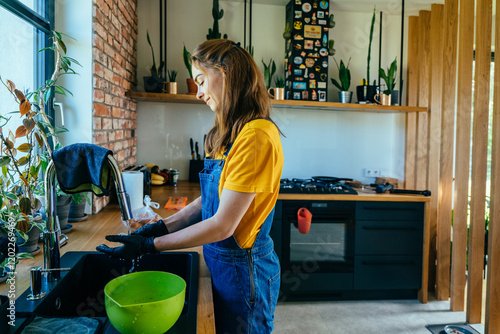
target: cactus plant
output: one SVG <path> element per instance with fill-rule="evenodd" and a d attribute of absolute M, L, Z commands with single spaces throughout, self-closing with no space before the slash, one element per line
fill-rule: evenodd
<path fill-rule="evenodd" d="M 224 10 L 222 9 L 219 10 L 219 1 L 217 0 L 213 0 L 212 16 L 214 20 L 213 27 L 214 28 L 209 28 L 207 36 L 207 40 L 215 39 L 219 39 L 221 38 L 221 34 L 219 31 L 219 25 L 218 21 L 223 18 Z M 227 34 L 224 34 L 224 39 L 227 39 Z"/>
<path fill-rule="evenodd" d="M 369 85 L 370 79 L 370 71 L 371 51 L 371 47 L 373 38 L 373 34 L 375 21 L 376 7 L 374 6 L 373 14 L 372 16 L 370 32 L 369 39 L 369 45 L 367 59 L 367 79 L 366 84 Z"/>

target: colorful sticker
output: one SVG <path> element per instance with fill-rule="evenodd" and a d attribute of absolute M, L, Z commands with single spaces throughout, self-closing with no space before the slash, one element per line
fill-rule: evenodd
<path fill-rule="evenodd" d="M 320 73 L 320 79 L 321 81 L 325 81 L 327 78 L 327 74 L 325 73 Z M 322 88 L 324 87 L 319 87 Z"/>
<path fill-rule="evenodd" d="M 321 69 L 320 65 L 316 65 L 315 67 L 315 71 L 318 72 L 322 71 L 321 70 Z"/>
<path fill-rule="evenodd" d="M 316 76 L 315 75 L 314 73 L 310 73 L 309 76 L 310 79 L 312 79 Z"/>
<path fill-rule="evenodd" d="M 304 39 L 300 34 L 296 34 L 295 36 L 294 34 L 294 40 L 303 40 Z"/>
<path fill-rule="evenodd" d="M 317 2 L 318 1 L 314 0 L 313 4 L 313 8 L 317 8 L 318 6 Z"/>
<path fill-rule="evenodd" d="M 324 91 L 318 91 L 319 95 L 319 101 L 322 102 L 326 102 L 326 92 Z"/>
<path fill-rule="evenodd" d="M 317 95 L 316 90 L 312 90 L 311 96 L 312 94 L 312 100 L 317 100 Z"/>
<path fill-rule="evenodd" d="M 310 67 L 314 66 L 315 62 L 315 60 L 310 58 L 306 58 L 305 63 L 306 67 Z"/>
<path fill-rule="evenodd" d="M 320 26 L 310 25 L 305 25 L 304 28 L 304 38 L 308 38 L 319 39 L 321 38 L 321 28 Z"/>
<path fill-rule="evenodd" d="M 320 7 L 323 9 L 327 9 L 329 4 L 329 1 L 328 1 L 322 0 L 324 1 L 320 1 Z"/>
<path fill-rule="evenodd" d="M 316 88 L 316 80 L 309 80 L 309 88 Z"/>
<path fill-rule="evenodd" d="M 294 63 L 297 64 L 302 64 L 303 60 L 301 57 L 295 57 L 294 59 Z"/>
<path fill-rule="evenodd" d="M 299 69 L 306 69 L 306 66 L 304 64 L 300 64 L 302 65 L 299 65 Z"/>
<path fill-rule="evenodd" d="M 316 23 L 316 16 L 314 12 L 311 19 L 312 20 L 312 24 L 315 25 Z"/>
<path fill-rule="evenodd" d="M 311 20 L 308 16 L 307 18 L 304 18 L 304 22 L 308 24 L 308 22 L 309 24 Z"/>
<path fill-rule="evenodd" d="M 302 70 L 300 69 L 294 69 L 294 75 L 299 76 L 303 75 L 302 74 Z"/>
<path fill-rule="evenodd" d="M 326 89 L 327 87 L 327 83 L 325 82 L 318 82 L 318 88 L 321 89 Z"/>
<path fill-rule="evenodd" d="M 308 98 L 308 91 L 306 90 L 304 91 L 302 91 L 302 98 L 303 100 L 307 100 Z"/>
<path fill-rule="evenodd" d="M 295 0 L 295 4 L 297 5 L 301 5 L 302 4 L 301 0 Z"/>
<path fill-rule="evenodd" d="M 295 11 L 295 18 L 298 19 L 302 18 L 302 11 Z"/>
<path fill-rule="evenodd" d="M 306 83 L 304 82 L 293 82 L 293 89 L 300 90 L 304 90 L 308 87 L 306 87 Z"/>
<path fill-rule="evenodd" d="M 300 21 L 294 21 L 294 28 L 297 30 L 301 30 L 302 28 L 302 22 Z"/>
<path fill-rule="evenodd" d="M 318 11 L 317 13 L 317 17 L 320 18 L 324 18 L 324 14 L 325 15 L 323 11 Z"/>
<path fill-rule="evenodd" d="M 311 4 L 309 3 L 304 3 L 302 6 L 302 10 L 306 13 L 310 12 L 312 8 Z"/>
<path fill-rule="evenodd" d="M 294 92 L 293 97 L 294 99 L 299 100 L 301 99 L 301 93 L 299 92 Z"/>
<path fill-rule="evenodd" d="M 316 40 L 315 42 L 315 46 L 317 47 L 321 47 L 322 46 L 320 40 Z"/>
<path fill-rule="evenodd" d="M 304 43 L 304 49 L 313 49 L 314 45 L 314 41 L 310 40 L 305 40 Z"/>
<path fill-rule="evenodd" d="M 318 24 L 321 25 L 326 25 L 327 23 L 327 21 L 325 20 L 318 20 Z"/>
<path fill-rule="evenodd" d="M 328 54 L 328 52 L 326 48 L 321 48 L 319 52 L 320 55 L 323 56 L 327 56 Z"/>
<path fill-rule="evenodd" d="M 308 54 L 308 57 L 317 58 L 319 58 L 319 54 L 317 52 L 313 53 L 312 52 Z"/>
<path fill-rule="evenodd" d="M 296 43 L 294 46 L 295 49 L 297 50 L 301 50 L 302 49 L 302 45 L 300 43 Z"/>
<path fill-rule="evenodd" d="M 305 57 L 306 56 L 306 52 L 304 51 L 303 51 L 299 54 L 303 57 Z"/>
<path fill-rule="evenodd" d="M 326 68 L 328 67 L 328 63 L 327 60 L 323 60 L 322 65 L 325 69 Z"/>

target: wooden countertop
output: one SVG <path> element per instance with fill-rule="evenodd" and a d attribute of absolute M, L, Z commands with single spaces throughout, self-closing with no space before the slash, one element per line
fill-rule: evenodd
<path fill-rule="evenodd" d="M 327 200 L 350 201 L 373 201 L 396 202 L 430 202 L 431 197 L 429 196 L 405 194 L 393 194 L 388 192 L 380 194 L 376 193 L 372 188 L 367 188 L 363 189 L 355 188 L 359 195 L 328 194 L 292 194 L 282 193 L 278 195 L 278 200 Z"/>
<path fill-rule="evenodd" d="M 94 251 L 97 246 L 107 241 L 103 237 L 112 234 L 126 233 L 127 229 L 121 221 L 121 215 L 118 204 L 111 204 L 105 207 L 102 211 L 95 215 L 89 215 L 88 219 L 81 222 L 71 223 L 74 227 L 67 235 L 69 239 L 67 244 L 61 248 L 61 254 L 71 251 Z M 197 333 L 215 333 L 215 329 L 211 281 L 210 275 L 202 255 L 202 246 L 180 250 L 200 253 L 197 322 Z M 163 207 L 167 201 L 169 196 L 176 197 L 187 197 L 189 203 L 200 196 L 199 184 L 180 181 L 177 187 L 167 186 L 153 186 L 151 199 L 160 204 L 160 208 L 155 211 L 163 217 L 173 215 L 177 210 L 165 210 Z M 43 255 L 41 251 L 34 259 L 21 259 L 16 270 L 17 271 L 15 285 L 16 298 L 22 294 L 29 286 L 29 269 L 34 266 L 43 266 Z M 0 294 L 7 296 L 10 286 L 4 281 L 0 286 Z"/>

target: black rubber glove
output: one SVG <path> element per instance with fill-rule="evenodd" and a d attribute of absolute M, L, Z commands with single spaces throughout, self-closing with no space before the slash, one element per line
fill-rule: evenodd
<path fill-rule="evenodd" d="M 169 232 L 166 226 L 162 220 L 160 220 L 154 223 L 150 224 L 148 224 L 143 226 L 137 230 L 131 233 L 131 235 L 138 235 L 143 236 L 148 238 L 151 237 L 159 237 L 169 233 Z"/>
<path fill-rule="evenodd" d="M 137 235 L 110 235 L 106 236 L 106 240 L 113 242 L 118 242 L 123 243 L 123 246 L 112 248 L 102 244 L 95 249 L 106 254 L 112 257 L 126 259 L 134 259 L 141 255 L 149 253 L 158 253 L 154 245 L 154 238 L 152 237 L 147 238 L 143 236 Z"/>

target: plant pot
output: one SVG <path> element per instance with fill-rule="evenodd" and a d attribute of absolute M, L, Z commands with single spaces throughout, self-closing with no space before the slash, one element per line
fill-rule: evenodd
<path fill-rule="evenodd" d="M 162 93 L 162 81 L 161 77 L 155 76 L 156 77 L 150 76 L 145 76 L 144 78 L 143 76 L 144 88 L 146 92 Z"/>
<path fill-rule="evenodd" d="M 77 222 L 85 220 L 89 216 L 85 213 L 86 203 L 86 202 L 84 198 L 82 198 L 82 202 L 78 203 L 73 200 L 70 202 L 68 220 L 70 222 Z"/>
<path fill-rule="evenodd" d="M 197 86 L 193 79 L 191 78 L 186 79 L 187 82 L 188 92 L 187 94 L 190 95 L 196 95 L 197 93 Z"/>
<path fill-rule="evenodd" d="M 399 91 L 397 90 L 392 90 L 390 96 L 391 94 L 391 105 L 396 106 L 400 105 L 399 104 Z"/>
<path fill-rule="evenodd" d="M 356 92 L 358 104 L 360 102 L 368 102 L 375 103 L 375 102 L 374 98 L 377 93 L 377 87 L 379 86 L 373 85 L 360 85 L 356 87 Z"/>
<path fill-rule="evenodd" d="M 351 103 L 352 97 L 352 92 L 350 91 L 339 91 L 339 102 L 342 103 Z"/>
<path fill-rule="evenodd" d="M 56 207 L 57 215 L 59 222 L 61 233 L 66 233 L 70 231 L 72 227 L 72 225 L 68 223 L 68 219 L 69 215 L 70 205 L 72 201 L 71 195 L 58 195 L 56 201 Z"/>
<path fill-rule="evenodd" d="M 21 239 L 17 241 L 18 249 L 18 253 L 35 253 L 39 251 L 38 243 L 40 234 L 40 229 L 34 225 L 30 225 L 30 229 L 26 233 L 28 236 L 28 240 L 25 241 Z M 37 215 L 39 216 L 34 217 L 32 221 L 35 221 L 41 223 L 42 219 L 42 215 Z"/>
<path fill-rule="evenodd" d="M 167 87 L 167 93 L 170 94 L 177 94 L 177 82 L 168 82 L 166 83 Z"/>

